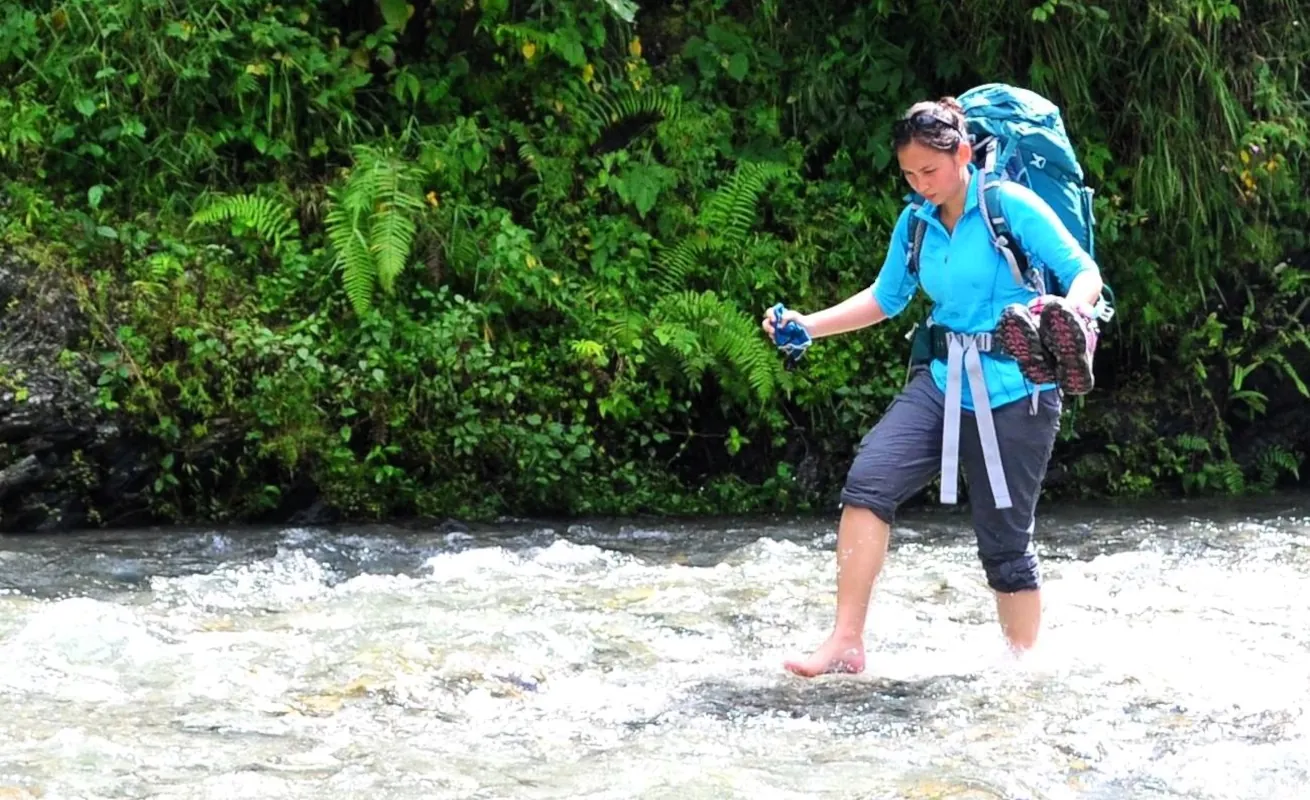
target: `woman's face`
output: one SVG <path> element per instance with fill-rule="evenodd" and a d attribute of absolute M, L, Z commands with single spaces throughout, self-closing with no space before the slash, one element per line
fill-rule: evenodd
<path fill-rule="evenodd" d="M 969 145 L 963 142 L 954 154 L 929 147 L 912 140 L 898 151 L 897 156 L 902 173 L 912 189 L 939 207 L 961 196 L 967 187 L 967 173 L 965 169 L 971 155 Z"/>

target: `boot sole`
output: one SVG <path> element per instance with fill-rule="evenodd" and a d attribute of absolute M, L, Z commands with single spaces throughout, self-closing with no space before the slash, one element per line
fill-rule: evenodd
<path fill-rule="evenodd" d="M 1016 360 L 1021 371 L 1028 380 L 1036 384 L 1055 384 L 1058 378 L 1057 366 L 1045 351 L 1041 334 L 1021 317 L 1007 309 L 1001 314 L 995 334 L 1005 349 Z"/>
<path fill-rule="evenodd" d="M 1091 355 L 1087 346 L 1087 336 L 1075 313 L 1059 304 L 1051 304 L 1044 308 L 1041 316 L 1040 335 L 1041 341 L 1054 358 L 1057 381 L 1066 394 L 1075 395 L 1088 394 L 1094 387 L 1094 378 Z"/>

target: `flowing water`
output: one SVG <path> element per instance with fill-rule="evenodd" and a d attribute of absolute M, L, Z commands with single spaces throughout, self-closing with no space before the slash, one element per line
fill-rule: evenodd
<path fill-rule="evenodd" d="M 1006 655 L 963 514 L 910 516 L 899 526 L 870 617 L 868 673 L 806 681 L 784 673 L 780 662 L 822 642 L 833 616 L 833 520 L 504 524 L 468 533 L 377 528 L 130 532 L 0 540 L 0 798 L 1132 798 L 1293 798 L 1310 782 L 1310 505 L 1284 499 L 1260 509 L 1065 510 L 1041 519 L 1046 612 L 1041 648 L 1021 663 Z"/>

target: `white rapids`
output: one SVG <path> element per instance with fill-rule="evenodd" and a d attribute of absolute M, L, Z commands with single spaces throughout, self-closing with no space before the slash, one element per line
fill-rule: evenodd
<path fill-rule="evenodd" d="M 781 670 L 783 658 L 804 654 L 826 637 L 833 610 L 833 521 L 537 526 L 511 523 L 473 534 L 396 529 L 139 532 L 0 539 L 0 799 L 35 798 L 901 798 L 1260 798 L 1300 798 L 1310 777 L 1310 521 L 1294 514 L 1185 516 L 1172 510 L 1167 518 L 1076 516 L 1042 520 L 1041 552 L 1046 583 L 1043 637 L 1038 652 L 1018 664 L 1006 654 L 964 517 L 909 518 L 899 529 L 870 613 L 867 674 L 802 680 Z"/>

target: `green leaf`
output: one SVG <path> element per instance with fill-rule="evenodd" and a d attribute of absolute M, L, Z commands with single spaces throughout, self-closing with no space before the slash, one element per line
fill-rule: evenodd
<path fill-rule="evenodd" d="M 581 67 L 587 63 L 586 55 L 578 29 L 565 27 L 556 34 L 553 50 L 572 66 Z"/>
<path fill-rule="evenodd" d="M 95 114 L 97 109 L 96 104 L 94 99 L 90 97 L 82 97 L 77 99 L 74 103 L 75 108 L 84 116 L 89 118 Z"/>
<path fill-rule="evenodd" d="M 678 175 L 675 171 L 658 164 L 631 163 L 625 166 L 621 174 L 612 180 L 613 188 L 625 202 L 630 202 L 635 206 L 640 216 L 645 217 L 654 207 L 659 196 L 664 189 L 676 185 Z"/>
<path fill-rule="evenodd" d="M 638 6 L 630 0 L 605 0 L 606 3 L 613 12 L 625 22 L 631 23 L 634 22 Z"/>
<path fill-rule="evenodd" d="M 730 77 L 737 81 L 741 81 L 745 77 L 749 70 L 749 59 L 745 53 L 740 51 L 733 54 L 728 61 L 727 70 Z"/>
<path fill-rule="evenodd" d="M 413 12 L 413 6 L 402 0 L 378 0 L 379 6 L 386 25 L 398 32 L 403 31 L 407 24 L 409 19 Z"/>
<path fill-rule="evenodd" d="M 487 153 L 481 146 L 475 143 L 470 146 L 461 153 L 462 160 L 469 171 L 476 173 L 480 171 L 485 164 Z"/>

